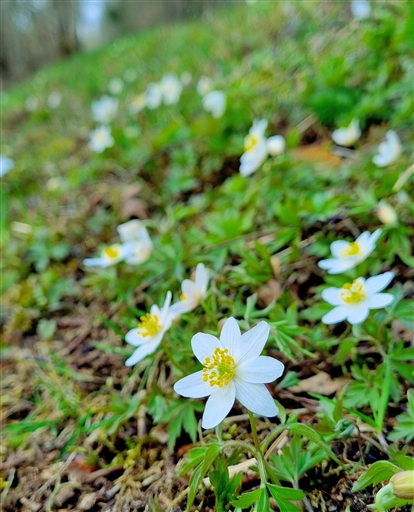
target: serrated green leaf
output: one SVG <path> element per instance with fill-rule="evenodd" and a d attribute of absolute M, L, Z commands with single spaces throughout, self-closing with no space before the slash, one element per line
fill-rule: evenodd
<path fill-rule="evenodd" d="M 300 490 L 289 488 L 272 484 L 266 484 L 269 490 L 272 495 L 276 500 L 280 498 L 288 500 L 298 501 L 302 500 L 305 496 L 304 492 Z"/>
<path fill-rule="evenodd" d="M 244 493 L 244 494 L 231 501 L 231 505 L 236 506 L 234 507 L 246 508 L 252 505 L 258 501 L 263 490 L 262 488 L 261 488 L 254 491 Z"/>
<path fill-rule="evenodd" d="M 352 489 L 353 492 L 357 492 L 361 490 L 370 485 L 376 485 L 380 482 L 388 480 L 395 474 L 401 471 L 399 467 L 387 461 L 378 461 L 373 463 L 365 473 L 359 477 L 358 481 L 354 485 Z"/>
<path fill-rule="evenodd" d="M 189 488 L 189 494 L 187 504 L 187 511 L 189 511 L 193 503 L 198 489 L 204 476 L 211 465 L 219 454 L 221 450 L 221 446 L 217 444 L 209 445 L 205 453 L 203 462 L 195 469 L 190 479 Z"/>

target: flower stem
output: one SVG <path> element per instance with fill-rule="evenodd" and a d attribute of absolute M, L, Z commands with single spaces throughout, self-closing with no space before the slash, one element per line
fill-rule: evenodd
<path fill-rule="evenodd" d="M 250 421 L 252 433 L 256 450 L 259 453 L 261 453 L 260 444 L 257 433 L 256 424 L 255 426 L 255 421 L 253 413 L 249 410 L 248 409 L 248 413 Z"/>
<path fill-rule="evenodd" d="M 222 434 L 223 423 L 221 422 L 215 427 L 217 437 L 220 444 L 222 444 L 223 443 Z"/>

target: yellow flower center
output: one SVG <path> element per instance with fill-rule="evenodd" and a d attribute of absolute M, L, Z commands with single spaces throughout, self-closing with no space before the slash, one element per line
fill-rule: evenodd
<path fill-rule="evenodd" d="M 137 333 L 143 337 L 155 336 L 161 329 L 162 327 L 159 322 L 159 319 L 157 315 L 148 313 L 144 316 L 140 317 L 141 321 L 138 326 Z"/>
<path fill-rule="evenodd" d="M 244 148 L 246 152 L 253 150 L 258 143 L 259 142 L 259 138 L 255 135 L 251 134 L 247 136 L 245 143 L 245 148 Z"/>
<path fill-rule="evenodd" d="M 111 260 L 117 259 L 119 258 L 121 253 L 121 249 L 120 246 L 115 244 L 107 247 L 103 250 L 103 256 Z"/>
<path fill-rule="evenodd" d="M 363 283 L 355 279 L 352 284 L 348 283 L 343 286 L 340 293 L 340 297 L 344 302 L 349 304 L 353 304 L 357 303 L 366 298 L 366 294 Z"/>
<path fill-rule="evenodd" d="M 340 254 L 341 259 L 342 258 L 346 258 L 354 256 L 362 255 L 362 251 L 360 245 L 356 242 L 351 242 Z"/>
<path fill-rule="evenodd" d="M 186 301 L 187 299 L 187 297 L 183 292 L 180 296 L 180 300 L 182 301 Z"/>
<path fill-rule="evenodd" d="M 228 354 L 228 349 L 224 349 L 216 348 L 211 358 L 206 356 L 203 366 L 203 378 L 204 382 L 208 382 L 211 387 L 216 385 L 221 388 L 224 386 L 228 385 L 235 375 L 236 364 L 233 357 Z"/>

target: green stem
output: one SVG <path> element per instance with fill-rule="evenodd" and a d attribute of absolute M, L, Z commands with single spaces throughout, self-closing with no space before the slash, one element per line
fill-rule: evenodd
<path fill-rule="evenodd" d="M 248 409 L 248 413 L 250 421 L 252 433 L 256 450 L 258 454 L 261 453 L 260 444 L 260 442 L 257 433 L 254 416 L 252 412 Z"/>
<path fill-rule="evenodd" d="M 392 484 L 388 484 L 381 489 L 380 490 L 376 495 L 375 500 L 375 504 L 377 508 L 377 512 L 385 512 L 385 509 L 382 502 L 383 497 L 384 497 L 388 494 L 392 493 L 393 489 L 393 488 Z"/>
<path fill-rule="evenodd" d="M 217 437 L 220 444 L 223 444 L 222 433 L 223 423 L 221 422 L 215 427 Z"/>

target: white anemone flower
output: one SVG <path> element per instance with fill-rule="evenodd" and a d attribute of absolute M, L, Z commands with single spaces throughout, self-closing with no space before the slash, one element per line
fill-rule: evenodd
<path fill-rule="evenodd" d="M 162 101 L 162 91 L 159 83 L 152 82 L 148 86 L 145 94 L 146 96 L 146 107 L 152 110 L 158 108 Z"/>
<path fill-rule="evenodd" d="M 93 119 L 96 121 L 104 124 L 109 123 L 114 120 L 118 112 L 118 107 L 119 103 L 118 99 L 105 95 L 98 100 L 92 103 L 92 111 Z"/>
<path fill-rule="evenodd" d="M 49 95 L 47 99 L 47 104 L 49 108 L 53 109 L 57 109 L 60 105 L 62 101 L 63 97 L 61 93 L 57 91 L 52 91 Z"/>
<path fill-rule="evenodd" d="M 125 258 L 127 254 L 126 249 L 127 249 L 124 244 L 112 244 L 114 245 L 107 246 L 102 250 L 100 258 L 88 258 L 83 260 L 83 264 L 88 267 L 98 267 L 105 268 L 113 265 L 119 262 Z"/>
<path fill-rule="evenodd" d="M 195 280 L 185 279 L 181 284 L 182 293 L 180 297 L 181 300 L 170 307 L 170 312 L 177 316 L 195 309 L 206 296 L 209 277 L 208 271 L 204 265 L 205 264 L 199 263 L 196 268 L 195 276 Z"/>
<path fill-rule="evenodd" d="M 135 96 L 134 97 L 129 105 L 128 109 L 131 115 L 132 114 L 133 115 L 138 113 L 142 111 L 145 107 L 147 102 L 147 98 L 145 93 L 142 93 Z"/>
<path fill-rule="evenodd" d="M 332 133 L 332 139 L 336 144 L 340 146 L 349 147 L 353 145 L 360 138 L 361 134 L 361 130 L 359 126 L 359 120 L 353 120 L 347 127 L 343 127 L 336 130 Z"/>
<path fill-rule="evenodd" d="M 183 85 L 180 79 L 176 75 L 172 74 L 167 74 L 163 76 L 160 82 L 160 85 L 162 97 L 165 104 L 168 105 L 176 104 L 179 100 L 183 89 Z"/>
<path fill-rule="evenodd" d="M 264 383 L 270 383 L 282 375 L 284 368 L 282 363 L 273 358 L 260 355 L 266 343 L 270 329 L 269 325 L 263 321 L 247 332 L 242 335 L 235 319 L 230 317 L 224 325 L 219 339 L 209 334 L 199 333 L 192 338 L 191 343 L 194 354 L 203 366 L 202 370 L 183 378 L 175 384 L 174 389 L 180 395 L 190 398 L 199 398 L 209 396 L 202 419 L 202 427 L 208 429 L 217 426 L 229 413 L 236 399 L 245 407 L 252 412 L 265 417 L 271 417 L 278 414 L 278 409 Z"/>
<path fill-rule="evenodd" d="M 267 139 L 267 148 L 268 152 L 272 157 L 276 157 L 284 152 L 286 147 L 286 143 L 284 137 L 280 135 L 274 135 L 276 136 L 272 136 Z"/>
<path fill-rule="evenodd" d="M 211 91 L 204 96 L 202 100 L 204 110 L 212 114 L 213 118 L 218 118 L 222 117 L 226 109 L 226 104 L 227 98 L 225 93 L 219 90 Z"/>
<path fill-rule="evenodd" d="M 149 259 L 153 250 L 153 245 L 146 228 L 139 220 L 135 219 L 118 226 L 117 230 L 123 243 L 123 248 L 125 256 L 125 260 L 127 264 L 134 265 L 141 264 Z"/>
<path fill-rule="evenodd" d="M 171 292 L 169 291 L 166 296 L 165 302 L 161 310 L 157 305 L 151 306 L 150 312 L 140 318 L 141 321 L 137 328 L 130 330 L 126 335 L 125 339 L 127 343 L 137 348 L 132 355 L 125 363 L 126 366 L 133 366 L 150 354 L 154 352 L 160 344 L 165 333 L 171 326 L 174 316 L 170 313 L 169 308 L 171 300 Z"/>
<path fill-rule="evenodd" d="M 329 274 L 339 274 L 353 268 L 368 257 L 371 254 L 375 247 L 376 243 L 382 232 L 382 229 L 377 229 L 374 233 L 364 232 L 353 242 L 349 242 L 342 240 L 335 241 L 331 245 L 331 251 L 333 258 L 319 261 L 318 266 L 323 269 L 327 270 Z"/>
<path fill-rule="evenodd" d="M 89 148 L 93 151 L 97 153 L 102 153 L 105 149 L 114 145 L 114 139 L 112 136 L 110 127 L 106 126 L 100 126 L 94 130 L 90 131 L 89 138 L 90 136 L 89 144 Z"/>
<path fill-rule="evenodd" d="M 7 174 L 9 171 L 13 169 L 14 165 L 14 161 L 10 158 L 3 155 L 0 155 L 0 178 Z"/>
<path fill-rule="evenodd" d="M 322 293 L 322 298 L 327 302 L 336 307 L 322 318 L 322 322 L 328 325 L 338 323 L 346 320 L 352 324 L 359 324 L 365 321 L 368 316 L 371 309 L 378 309 L 383 308 L 391 304 L 396 299 L 391 293 L 378 293 L 388 286 L 395 275 L 391 272 L 387 272 L 365 280 L 362 276 L 351 283 L 346 284 L 341 288 L 327 288 Z"/>
<path fill-rule="evenodd" d="M 202 76 L 198 81 L 196 88 L 198 93 L 200 96 L 204 96 L 213 89 L 213 83 L 212 79 L 206 76 Z"/>
<path fill-rule="evenodd" d="M 371 13 L 371 7 L 370 3 L 366 0 L 353 0 L 351 3 L 351 12 L 354 18 L 359 21 L 365 19 L 369 18 Z"/>
<path fill-rule="evenodd" d="M 245 139 L 244 147 L 245 151 L 241 157 L 239 172 L 244 176 L 248 176 L 252 174 L 261 166 L 268 155 L 267 141 L 264 133 L 267 127 L 267 120 L 264 119 L 260 120 L 255 120 L 250 130 L 248 135 Z"/>
<path fill-rule="evenodd" d="M 108 84 L 108 89 L 111 94 L 115 95 L 119 95 L 122 91 L 124 87 L 124 84 L 122 80 L 118 77 L 115 77 L 111 78 Z"/>
<path fill-rule="evenodd" d="M 401 141 L 400 140 L 397 133 L 393 130 L 389 130 L 386 134 L 386 140 L 380 143 L 378 147 L 378 154 L 373 157 L 373 162 L 379 167 L 385 167 L 390 165 L 396 161 L 400 155 L 402 151 Z"/>

